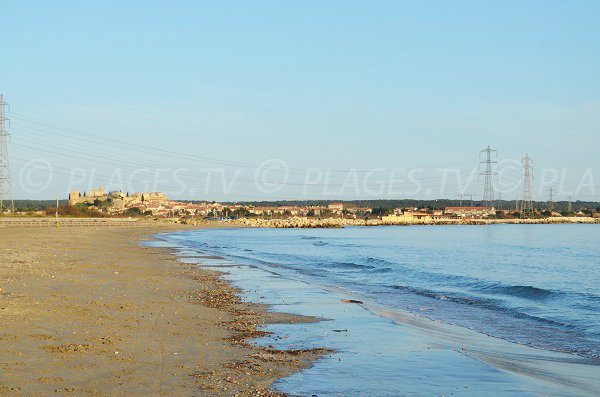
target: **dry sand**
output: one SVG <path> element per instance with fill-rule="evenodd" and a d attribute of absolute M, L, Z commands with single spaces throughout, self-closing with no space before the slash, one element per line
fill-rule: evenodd
<path fill-rule="evenodd" d="M 99 228 L 82 227 L 78 228 L 0 228 L 0 395 L 43 396 L 56 393 L 71 395 L 189 395 L 277 395 L 267 390 L 273 381 L 307 366 L 324 351 L 279 351 L 251 346 L 245 340 L 260 334 L 255 325 L 267 322 L 309 320 L 293 316 L 267 314 L 262 307 L 240 302 L 234 289 L 218 278 L 218 274 L 179 262 L 164 249 L 140 246 L 138 242 L 154 233 L 166 231 L 165 227 L 136 228 L 122 227 Z"/>

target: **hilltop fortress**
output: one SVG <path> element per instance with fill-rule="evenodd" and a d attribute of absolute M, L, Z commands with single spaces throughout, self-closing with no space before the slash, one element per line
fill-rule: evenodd
<path fill-rule="evenodd" d="M 163 192 L 137 192 L 131 195 L 119 191 L 107 193 L 102 187 L 98 187 L 87 192 L 81 195 L 79 191 L 70 191 L 68 201 L 69 205 L 86 204 L 91 204 L 100 201 L 100 202 L 111 201 L 112 205 L 125 207 L 128 204 L 142 203 L 148 201 L 167 201 L 167 198 Z"/>
<path fill-rule="evenodd" d="M 159 208 L 170 201 L 163 192 L 138 192 L 131 194 L 119 191 L 107 192 L 101 187 L 90 190 L 83 194 L 78 191 L 72 191 L 69 193 L 68 204 L 71 206 L 84 205 L 88 207 L 97 209 L 101 207 L 105 207 L 109 213 L 118 214 L 130 208 L 137 208 L 142 212 L 150 207 L 154 207 Z"/>

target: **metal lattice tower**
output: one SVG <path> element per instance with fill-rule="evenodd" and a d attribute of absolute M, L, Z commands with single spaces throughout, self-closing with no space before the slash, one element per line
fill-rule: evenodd
<path fill-rule="evenodd" d="M 470 206 L 473 206 L 473 194 L 467 194 L 461 193 L 463 194 L 456 194 L 456 197 L 459 198 L 459 206 L 462 206 L 463 204 L 463 199 L 468 198 L 470 198 Z"/>
<path fill-rule="evenodd" d="M 497 157 L 497 151 L 490 148 L 489 144 L 488 147 L 479 153 L 485 153 L 486 157 L 486 161 L 481 161 L 480 164 L 485 164 L 485 170 L 478 175 L 483 175 L 485 178 L 484 183 L 484 187 L 483 202 L 489 205 L 492 205 L 494 200 L 494 193 L 493 178 L 499 174 L 493 169 L 497 162 L 492 160 L 492 153 L 495 153 Z"/>
<path fill-rule="evenodd" d="M 572 212 L 572 197 L 573 196 L 569 195 L 568 206 L 568 212 Z"/>
<path fill-rule="evenodd" d="M 532 183 L 533 174 L 532 161 L 530 157 L 526 154 L 522 161 L 522 186 L 523 190 L 522 195 L 522 199 L 520 202 L 519 208 L 522 217 L 529 218 L 533 216 L 534 212 L 532 201 L 531 189 Z"/>
<path fill-rule="evenodd" d="M 553 189 L 551 185 L 549 188 L 549 193 L 548 191 L 549 196 L 548 209 L 551 211 L 555 210 L 554 209 L 553 193 Z"/>
<path fill-rule="evenodd" d="M 0 213 L 7 211 L 14 212 L 14 203 L 12 199 L 12 185 L 8 152 L 8 133 L 6 127 L 7 119 L 5 115 L 5 108 L 8 104 L 4 100 L 2 95 L 0 95 Z"/>

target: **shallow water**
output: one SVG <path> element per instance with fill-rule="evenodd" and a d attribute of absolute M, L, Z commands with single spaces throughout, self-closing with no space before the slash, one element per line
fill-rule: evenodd
<path fill-rule="evenodd" d="M 165 239 L 190 251 L 179 252 L 190 261 L 216 267 L 227 265 L 228 277 L 247 292 L 246 299 L 273 304 L 273 309 L 320 316 L 333 320 L 315 324 L 293 325 L 271 325 L 268 329 L 285 338 L 256 341 L 288 347 L 331 346 L 341 352 L 326 358 L 310 369 L 278 382 L 276 387 L 284 391 L 307 395 L 390 395 L 407 394 L 430 395 L 511 395 L 538 394 L 543 389 L 547 395 L 594 395 L 596 384 L 594 374 L 600 374 L 598 363 L 600 316 L 600 250 L 595 225 L 499 225 L 490 227 L 396 227 L 329 229 L 214 229 L 169 234 Z M 552 351 L 567 351 L 581 356 L 570 363 L 567 355 L 548 354 L 477 334 L 460 334 L 465 327 L 510 341 Z M 349 295 L 367 302 L 364 306 L 341 304 L 340 299 Z M 220 255 L 227 259 L 191 258 L 202 254 Z M 439 323 L 456 324 L 456 328 L 438 327 Z"/>

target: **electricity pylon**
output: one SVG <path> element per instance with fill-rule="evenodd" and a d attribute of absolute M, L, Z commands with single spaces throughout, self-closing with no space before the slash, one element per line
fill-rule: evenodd
<path fill-rule="evenodd" d="M 14 212 L 14 203 L 12 199 L 12 185 L 8 152 L 8 137 L 9 135 L 6 129 L 6 125 L 7 119 L 5 115 L 5 107 L 9 104 L 4 101 L 2 94 L 0 96 L 0 214 L 6 211 Z"/>
<path fill-rule="evenodd" d="M 573 196 L 569 195 L 568 206 L 568 212 L 572 212 L 572 197 Z"/>
<path fill-rule="evenodd" d="M 549 195 L 548 207 L 549 211 L 553 211 L 554 209 L 553 191 L 552 185 L 551 187 L 550 185 L 548 193 Z"/>
<path fill-rule="evenodd" d="M 479 174 L 485 177 L 484 183 L 484 187 L 483 202 L 491 206 L 494 200 L 494 195 L 493 178 L 499 174 L 493 169 L 495 164 L 498 162 L 492 160 L 492 153 L 496 153 L 497 158 L 497 151 L 490 148 L 489 144 L 486 149 L 480 151 L 480 155 L 485 152 L 486 156 L 486 160 L 480 162 L 480 166 L 485 163 L 485 170 Z"/>
<path fill-rule="evenodd" d="M 533 174 L 532 161 L 530 157 L 526 154 L 522 161 L 522 186 L 523 190 L 519 208 L 522 216 L 528 218 L 533 217 L 534 211 L 532 202 L 531 189 Z"/>
<path fill-rule="evenodd" d="M 465 198 L 470 198 L 470 206 L 473 206 L 473 194 L 467 194 L 461 193 L 463 194 L 456 194 L 456 197 L 459 198 L 459 206 L 462 206 L 464 197 Z"/>

